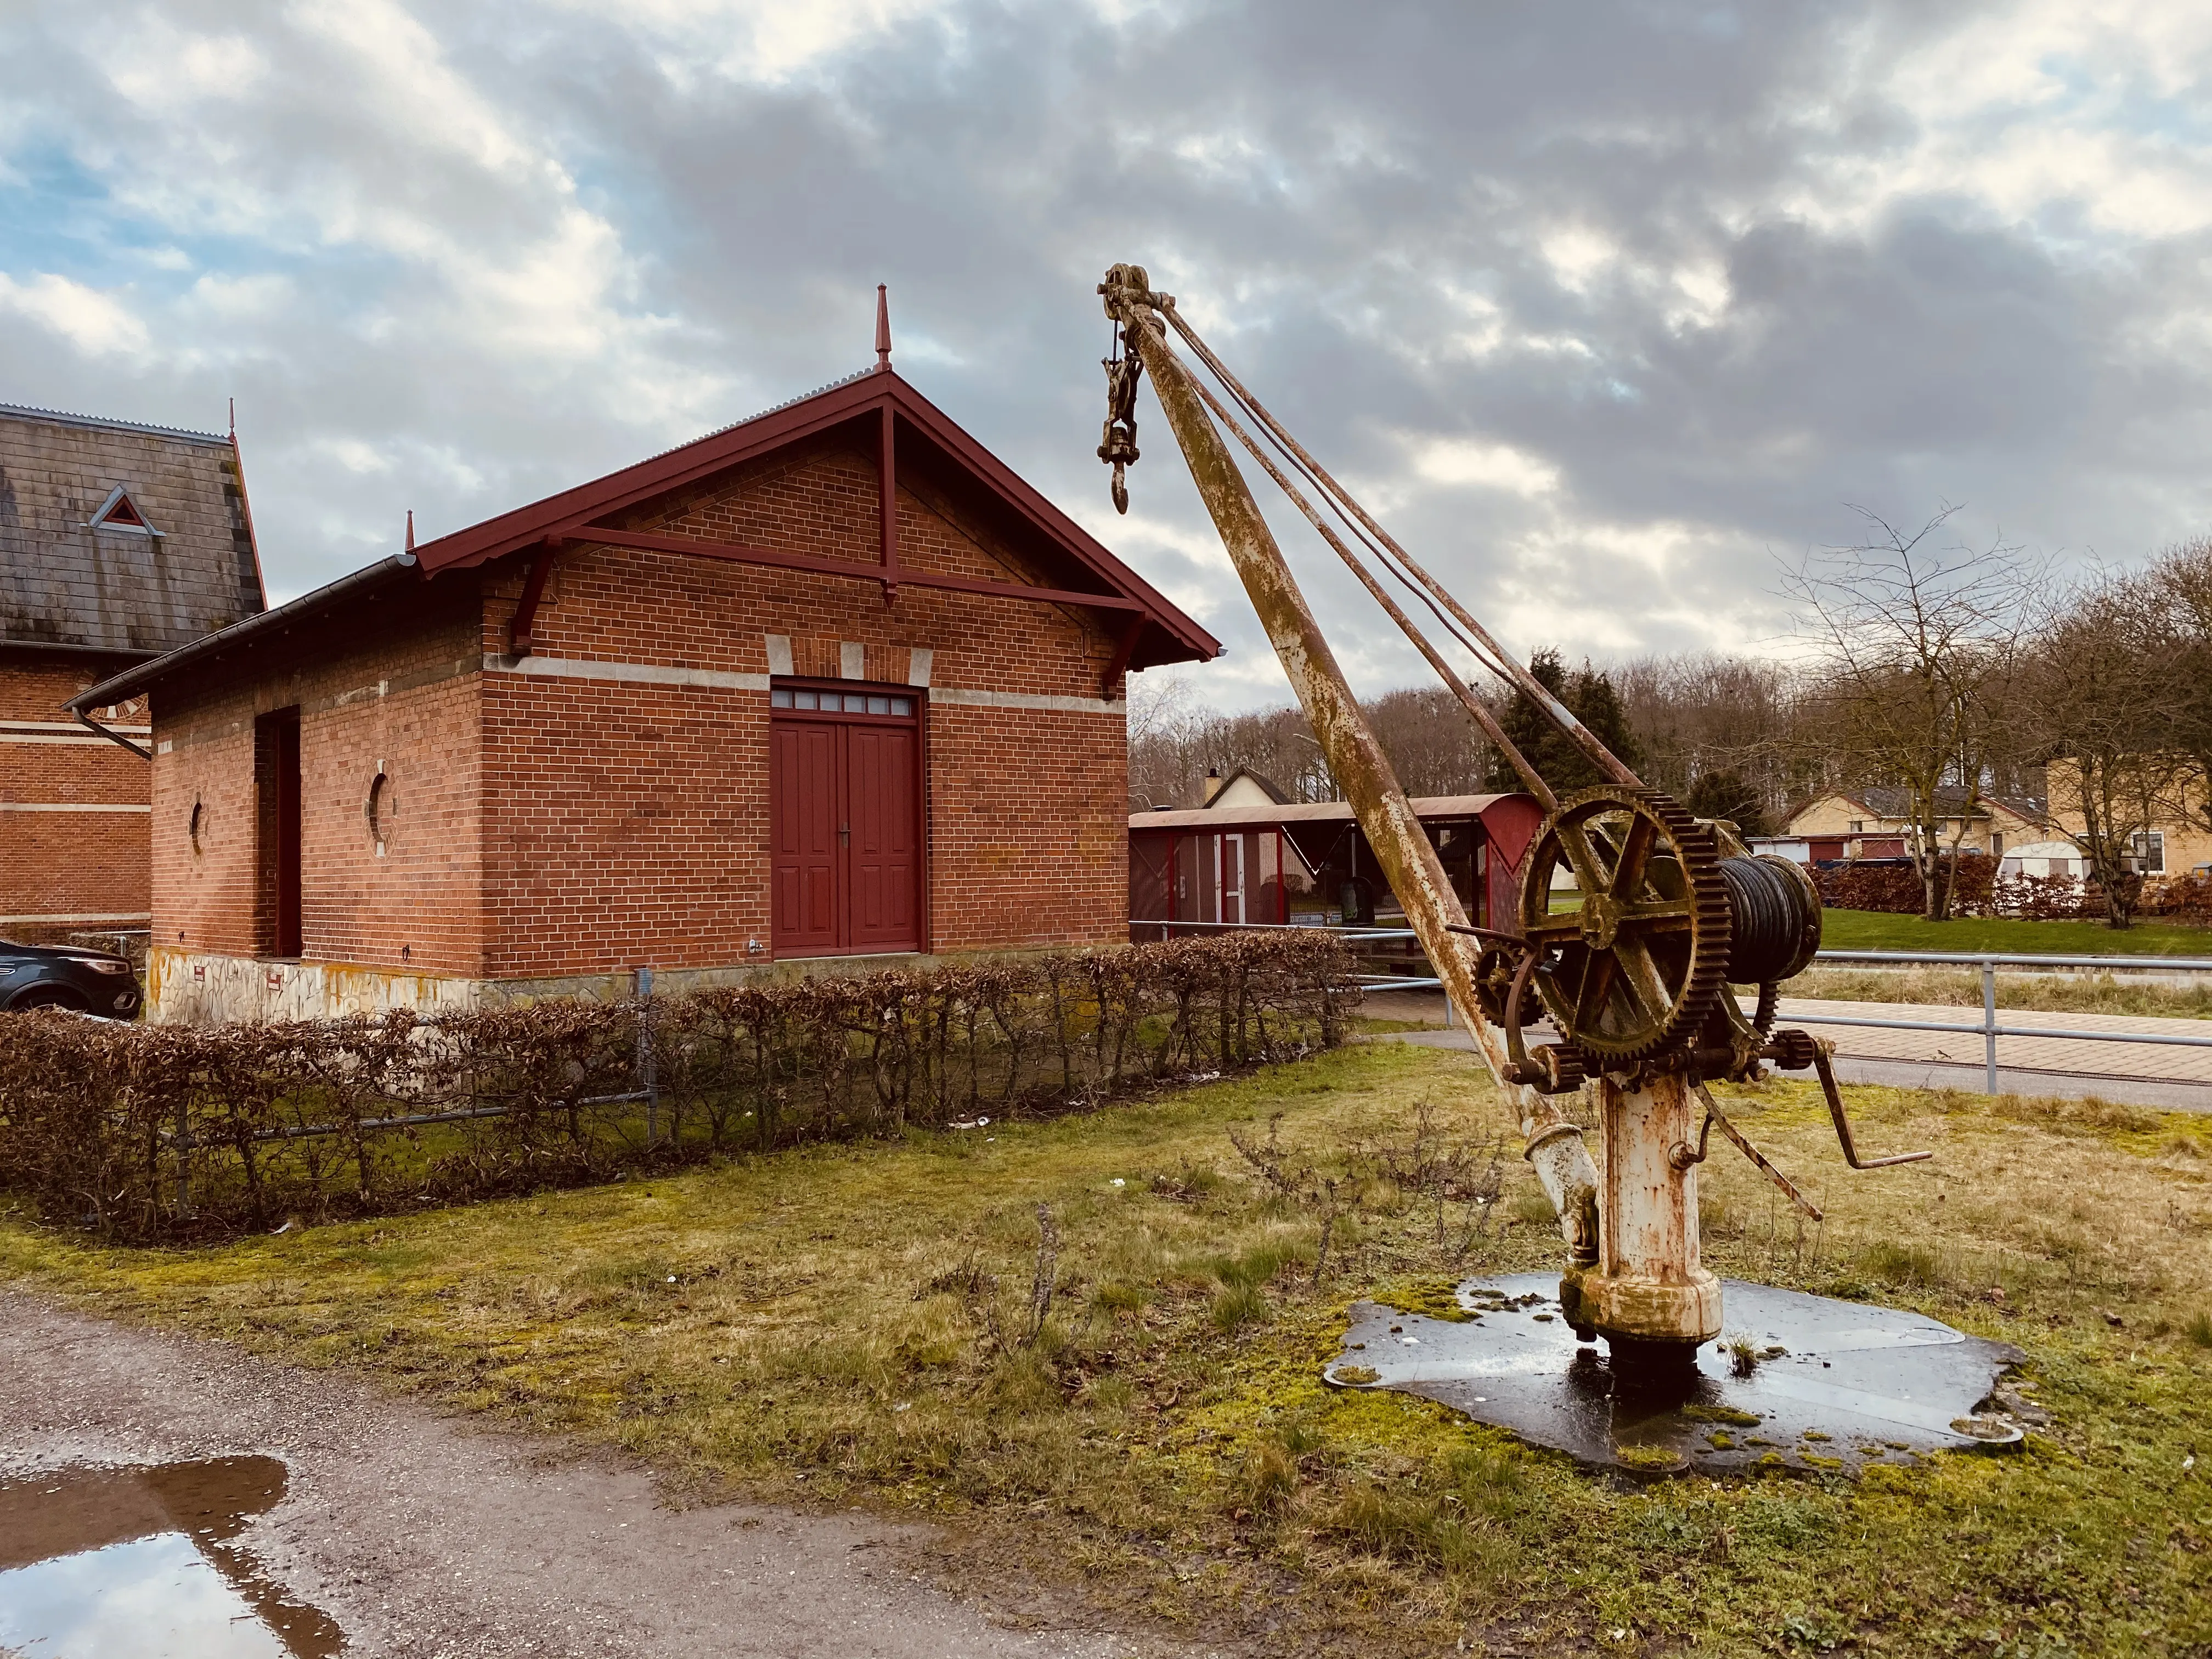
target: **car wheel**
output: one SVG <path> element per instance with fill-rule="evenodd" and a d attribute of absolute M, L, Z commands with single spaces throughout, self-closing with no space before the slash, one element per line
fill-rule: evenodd
<path fill-rule="evenodd" d="M 88 1006 L 82 996 L 63 987 L 35 987 L 17 998 L 10 1006 L 11 1011 L 26 1012 L 41 1008 L 52 1008 L 80 1012 L 88 1012 Z"/>

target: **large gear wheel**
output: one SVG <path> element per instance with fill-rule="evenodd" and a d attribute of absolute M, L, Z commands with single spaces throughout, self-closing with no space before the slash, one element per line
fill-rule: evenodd
<path fill-rule="evenodd" d="M 1522 938 L 1543 957 L 1533 980 L 1542 1003 L 1560 1031 L 1595 1070 L 1628 1066 L 1686 1047 L 1697 1036 L 1724 984 L 1729 953 L 1731 908 L 1714 832 L 1662 792 L 1607 786 L 1571 795 L 1540 829 L 1524 865 L 1520 918 Z M 1573 885 L 1553 891 L 1553 872 L 1565 870 Z"/>

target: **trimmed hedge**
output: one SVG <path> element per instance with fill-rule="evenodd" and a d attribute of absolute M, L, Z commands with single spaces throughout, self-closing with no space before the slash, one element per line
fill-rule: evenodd
<path fill-rule="evenodd" d="M 213 1237 L 299 1218 L 339 1218 L 605 1179 L 623 1169 L 670 1165 L 742 1150 L 1091 1106 L 1143 1090 L 1335 1047 L 1359 994 L 1341 943 L 1320 933 L 1293 929 L 1048 956 L 1014 963 L 763 982 L 638 1003 L 568 1000 L 427 1018 L 405 1012 L 328 1022 L 204 1027 L 123 1024 L 52 1012 L 0 1018 L 0 1185 L 29 1200 L 44 1218 L 126 1243 Z"/>
<path fill-rule="evenodd" d="M 1949 913 L 1955 917 L 2008 917 L 2029 920 L 2106 919 L 2105 891 L 2100 884 L 2065 877 L 1998 876 L 1995 860 L 1972 856 L 1960 861 Z M 1920 876 L 1907 864 L 1843 864 L 1814 872 L 1826 907 L 1917 916 L 1923 912 L 1923 892 Z M 2157 888 L 2147 890 L 2138 915 L 2170 914 L 2154 908 Z"/>

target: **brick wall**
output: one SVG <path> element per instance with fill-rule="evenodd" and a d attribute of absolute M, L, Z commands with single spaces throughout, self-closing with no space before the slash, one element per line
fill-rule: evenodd
<path fill-rule="evenodd" d="M 887 604 L 879 584 L 706 558 L 585 545 L 562 551 L 533 619 L 533 659 L 592 659 L 759 679 L 758 686 L 658 686 L 507 672 L 488 675 L 484 698 L 488 971 L 496 977 L 544 977 L 649 964 L 674 969 L 763 960 L 769 939 L 767 635 L 788 637 L 797 675 L 839 678 L 842 643 L 860 643 L 869 681 L 907 684 L 918 647 L 930 653 L 924 721 L 929 863 L 928 943 L 941 951 L 1111 939 L 1126 929 L 1126 726 L 1119 706 L 1100 699 L 1114 642 L 1087 617 L 1054 606 L 906 586 Z M 830 441 L 782 454 L 632 520 L 633 526 L 874 563 L 879 559 L 875 454 Z M 1022 562 L 985 515 L 902 461 L 899 522 L 901 562 L 908 568 L 1003 580 L 1024 579 Z M 501 571 L 487 583 L 485 650 L 502 653 L 524 574 Z M 1014 708 L 959 703 L 960 693 L 1082 700 L 1091 708 Z"/>
<path fill-rule="evenodd" d="M 928 738 L 933 854 L 932 935 L 938 949 L 953 951 L 1096 942 L 1127 937 L 1127 890 L 1126 734 L 1120 715 L 967 707 L 933 705 Z"/>
<path fill-rule="evenodd" d="M 392 621 L 356 614 L 343 632 L 297 635 L 264 675 L 250 661 L 156 690 L 152 856 L 155 940 L 161 945 L 237 955 L 258 954 L 269 925 L 255 776 L 255 717 L 293 706 L 301 709 L 303 954 L 307 957 L 475 975 L 482 972 L 478 604 L 471 579 L 452 576 L 404 601 L 386 599 Z M 381 854 L 363 808 L 380 762 L 387 781 Z"/>
<path fill-rule="evenodd" d="M 483 704 L 487 974 L 493 978 L 532 978 L 623 970 L 641 964 L 672 969 L 725 965 L 766 957 L 748 953 L 749 940 L 768 944 L 766 693 L 490 674 L 485 677 Z"/>
<path fill-rule="evenodd" d="M 16 936 L 41 937 L 98 925 L 68 918 L 112 918 L 128 927 L 149 910 L 148 834 L 149 768 L 144 761 L 76 726 L 62 705 L 122 662 L 0 647 L 0 918 L 52 918 L 48 921 L 9 920 L 4 926 Z M 143 708 L 109 713 L 129 725 L 143 720 Z"/>
<path fill-rule="evenodd" d="M 304 951 L 307 957 L 512 981 L 766 962 L 769 940 L 769 635 L 789 637 L 798 673 L 839 677 L 844 642 L 860 644 L 867 678 L 901 685 L 924 672 L 930 943 L 938 951 L 1000 948 L 1121 938 L 1126 920 L 1126 732 L 1120 703 L 1101 697 L 1114 641 L 1085 614 L 1002 599 L 906 586 L 888 604 L 878 583 L 690 556 L 574 544 L 562 550 L 541 596 L 529 658 L 505 657 L 527 561 L 443 576 L 324 639 L 294 637 L 262 648 L 264 660 L 158 692 L 154 865 L 157 939 L 167 946 L 246 955 L 256 946 L 253 717 L 296 703 L 302 710 Z M 875 563 L 878 555 L 874 453 L 826 441 L 749 468 L 633 519 L 635 525 Z M 916 466 L 899 493 L 902 562 L 913 568 L 1008 580 L 1024 574 L 1001 526 Z M 398 805 L 381 858 L 362 807 L 381 759 Z M 196 802 L 203 808 L 200 849 L 181 831 Z"/>

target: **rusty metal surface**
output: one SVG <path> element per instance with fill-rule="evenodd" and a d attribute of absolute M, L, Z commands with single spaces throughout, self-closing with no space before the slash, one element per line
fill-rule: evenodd
<path fill-rule="evenodd" d="M 1718 1108 L 1702 1082 L 1696 1086 L 1696 1092 L 1707 1114 L 1692 1162 L 1701 1163 L 1705 1156 L 1706 1135 L 1716 1123 L 1729 1140 L 1787 1196 L 1795 1207 L 1814 1222 L 1824 1220 L 1823 1212 L 1783 1174 Z"/>
<path fill-rule="evenodd" d="M 1170 347 L 1142 268 L 1117 264 L 1101 286 L 1108 314 L 1141 357 L 1195 483 L 1332 769 L 1413 928 L 1494 1074 L 1503 1081 L 1510 1061 L 1503 1036 L 1483 1015 L 1475 988 L 1471 953 L 1449 928 L 1469 922 L 1431 844 L 1233 459 L 1212 421 L 1197 384 Z M 1532 1164 L 1561 1215 L 1563 1234 L 1578 1256 L 1591 1255 L 1595 1169 L 1568 1120 L 1554 1103 L 1523 1088 L 1517 1091 L 1523 1133 L 1532 1144 Z"/>
<path fill-rule="evenodd" d="M 1528 1273 L 1468 1281 L 1458 1289 L 1464 1322 L 1409 1315 L 1371 1303 L 1356 1303 L 1340 1353 L 1323 1371 L 1335 1386 L 1413 1393 L 1594 1466 L 1642 1477 L 1722 1473 L 1778 1466 L 1808 1471 L 1852 1469 L 1875 1463 L 1912 1465 L 1934 1451 L 2006 1450 L 2021 1443 L 2018 1425 L 1978 1410 L 2006 1369 L 2024 1357 L 2011 1346 L 1969 1336 L 1919 1314 L 1728 1280 L 1728 1342 L 1741 1336 L 1756 1358 L 1745 1376 L 1721 1345 L 1705 1346 L 1673 1389 L 1618 1378 L 1606 1349 L 1578 1342 L 1560 1311 L 1555 1275 Z"/>
<path fill-rule="evenodd" d="M 1803 1198 L 1711 1105 L 1702 1077 L 1756 1078 L 1761 1059 L 1802 1060 L 1805 1042 L 1792 1032 L 1769 1038 L 1777 980 L 1818 946 L 1819 902 L 1747 858 L 1730 827 L 1705 823 L 1638 781 L 1389 535 L 1250 394 L 1136 265 L 1112 267 L 1097 289 L 1116 331 L 1101 461 L 1113 465 L 1115 506 L 1125 508 L 1124 467 L 1135 458 L 1133 407 L 1139 374 L 1147 370 L 1191 474 L 1335 778 L 1436 973 L 1499 1082 L 1516 1085 L 1527 1156 L 1559 1213 L 1571 1253 L 1563 1289 L 1572 1328 L 1604 1334 L 1655 1376 L 1679 1370 L 1687 1352 L 1723 1329 L 1722 1287 L 1699 1261 L 1697 1171 L 1713 1122 L 1804 1208 Z M 1217 418 L 1319 532 L 1550 810 L 1522 869 L 1518 939 L 1469 922 L 1232 456 Z M 1367 564 L 1370 557 L 1428 609 L 1450 639 L 1534 701 L 1612 782 L 1558 802 L 1490 713 Z M 1581 1136 L 1550 1097 L 1586 1088 L 1594 1095 L 1607 1152 L 1602 1188 Z M 1723 994 L 1741 909 L 1745 959 L 1761 981 L 1759 1012 L 1749 1020 Z M 1522 1035 L 1534 991 L 1563 1039 L 1528 1050 Z M 1571 914 L 1553 909 L 1553 870 L 1570 872 L 1581 902 Z M 1227 392 L 1218 397 L 1175 353 L 1171 328 Z M 1848 1125 L 1830 1089 L 1839 1137 L 1856 1169 Z M 1709 1109 L 1694 1151 L 1690 1144 L 1694 1098 Z M 1237 416 L 1240 410 L 1268 438 L 1273 456 Z"/>
<path fill-rule="evenodd" d="M 1852 1130 L 1833 1073 L 1830 1058 L 1834 1045 L 1826 1042 L 1815 1042 L 1814 1062 L 1847 1164 L 1854 1170 L 1863 1170 L 1930 1160 L 1935 1154 L 1925 1151 L 1863 1159 L 1856 1151 Z"/>
<path fill-rule="evenodd" d="M 1546 1009 L 1595 1071 L 1602 1064 L 1619 1066 L 1676 1048 L 1697 1032 L 1723 988 L 1730 935 L 1729 894 L 1719 874 L 1719 853 L 1711 831 L 1659 792 L 1602 787 L 1575 793 L 1540 830 L 1524 867 L 1521 933 L 1542 958 L 1534 984 Z M 1551 909 L 1553 872 L 1563 864 L 1571 870 L 1581 898 L 1576 910 L 1557 914 Z"/>
<path fill-rule="evenodd" d="M 1632 1091 L 1608 1075 L 1596 1082 L 1607 1174 L 1600 1194 L 1600 1261 L 1582 1280 L 1583 1317 L 1601 1332 L 1651 1342 L 1691 1344 L 1709 1340 L 1722 1331 L 1723 1304 L 1719 1280 L 1702 1266 L 1697 1170 L 1675 1166 L 1672 1151 L 1689 1135 L 1692 1116 L 1690 1084 L 1680 1073 L 1656 1074 Z"/>

